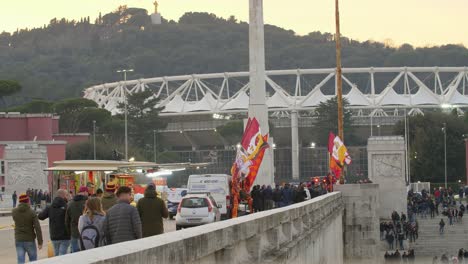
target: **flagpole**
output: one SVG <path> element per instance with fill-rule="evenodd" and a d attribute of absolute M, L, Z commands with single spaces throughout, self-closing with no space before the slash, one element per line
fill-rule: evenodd
<path fill-rule="evenodd" d="M 335 7 L 336 29 L 335 39 L 336 43 L 336 93 L 337 97 L 338 119 L 338 135 L 340 139 L 344 142 L 343 119 L 343 110 L 342 87 L 342 78 L 341 55 L 341 50 L 340 31 L 340 27 L 339 4 L 339 0 L 335 0 Z M 345 176 L 345 171 L 344 169 L 343 174 L 340 178 L 340 183 L 343 184 Z"/>

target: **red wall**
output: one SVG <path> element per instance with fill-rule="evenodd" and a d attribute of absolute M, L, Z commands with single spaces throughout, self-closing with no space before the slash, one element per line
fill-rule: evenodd
<path fill-rule="evenodd" d="M 69 144 L 73 144 L 75 143 L 87 141 L 89 139 L 89 135 L 80 135 L 82 134 L 75 135 L 57 134 L 58 135 L 53 135 L 53 139 L 56 140 L 61 140 L 65 141 Z"/>
<path fill-rule="evenodd" d="M 4 148 L 5 146 L 4 145 L 0 145 L 0 159 L 3 159 L 4 155 Z"/>
<path fill-rule="evenodd" d="M 23 141 L 27 139 L 28 134 L 27 123 L 27 119 L 22 117 L 12 118 L 1 118 L 0 116 L 0 141 Z"/>
<path fill-rule="evenodd" d="M 59 132 L 59 118 L 57 117 L 53 117 L 52 122 L 52 133 L 54 134 L 58 134 Z"/>
<path fill-rule="evenodd" d="M 58 161 L 65 160 L 66 152 L 65 153 L 66 145 L 64 144 L 55 144 L 51 145 L 46 145 L 47 149 L 48 159 L 48 165 L 50 168 L 53 164 L 53 162 Z M 49 190 L 53 191 L 52 188 L 53 177 L 53 173 L 49 171 L 48 178 Z"/>
<path fill-rule="evenodd" d="M 36 136 L 38 140 L 51 140 L 52 138 L 52 121 L 51 117 L 29 117 L 28 119 L 27 117 L 28 127 L 28 138 L 25 140 L 33 140 Z"/>

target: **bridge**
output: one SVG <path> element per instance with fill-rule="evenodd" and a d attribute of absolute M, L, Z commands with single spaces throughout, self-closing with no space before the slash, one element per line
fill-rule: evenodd
<path fill-rule="evenodd" d="M 76 263 L 77 259 L 82 263 L 195 263 L 200 264 L 211 263 L 307 263 L 340 264 L 356 258 L 373 262 L 377 256 L 379 239 L 378 219 L 374 217 L 378 186 L 374 184 L 368 185 L 343 185 L 344 189 L 340 192 L 330 193 L 305 202 L 211 224 L 122 243 L 39 261 L 38 263 Z M 352 220 L 357 215 L 358 223 Z"/>

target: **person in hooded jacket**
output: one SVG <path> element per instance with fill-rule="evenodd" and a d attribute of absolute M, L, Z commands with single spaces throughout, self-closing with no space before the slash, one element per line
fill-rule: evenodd
<path fill-rule="evenodd" d="M 70 234 L 65 226 L 65 217 L 67 209 L 67 203 L 66 199 L 67 195 L 67 191 L 62 189 L 57 191 L 57 197 L 55 197 L 51 205 L 47 206 L 38 216 L 39 219 L 42 220 L 49 218 L 49 229 L 50 237 L 54 250 L 55 256 L 64 255 L 68 253 L 68 249 L 70 245 Z"/>
<path fill-rule="evenodd" d="M 163 200 L 157 196 L 154 185 L 150 184 L 145 191 L 144 197 L 139 199 L 137 205 L 138 212 L 142 223 L 142 231 L 143 237 L 147 237 L 157 235 L 164 233 L 163 218 L 168 218 L 169 215 L 168 210 Z"/>
<path fill-rule="evenodd" d="M 68 205 L 66 213 L 65 221 L 67 230 L 71 235 L 71 251 L 72 253 L 80 251 L 79 240 L 80 234 L 78 228 L 78 222 L 80 217 L 83 213 L 85 206 L 85 204 L 88 198 L 88 188 L 84 186 L 79 188 L 79 192 Z"/>
<path fill-rule="evenodd" d="M 118 200 L 115 194 L 116 188 L 116 187 L 115 183 L 109 183 L 106 185 L 105 192 L 102 198 L 101 197 L 102 209 L 105 211 L 103 212 L 107 212 L 110 208 L 116 204 L 117 204 Z"/>

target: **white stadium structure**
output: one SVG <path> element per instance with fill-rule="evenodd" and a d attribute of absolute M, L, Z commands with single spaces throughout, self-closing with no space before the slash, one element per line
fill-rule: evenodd
<path fill-rule="evenodd" d="M 217 133 L 217 128 L 234 120 L 241 120 L 247 116 L 249 101 L 249 72 L 229 72 L 227 73 L 198 74 L 130 80 L 93 86 L 84 90 L 84 97 L 93 100 L 100 106 L 115 114 L 119 113 L 118 104 L 124 102 L 125 96 L 150 89 L 158 100 L 156 107 L 162 108 L 160 115 L 169 123 L 164 130 L 157 131 L 165 152 L 170 152 L 173 162 L 210 162 L 215 164 L 204 172 L 220 173 L 228 172 L 235 156 L 236 142 Z M 351 110 L 355 133 L 360 139 L 359 146 L 349 148 L 354 162 L 349 168 L 349 174 L 361 178 L 367 177 L 367 154 L 365 143 L 368 136 L 392 135 L 395 123 L 409 116 L 413 116 L 437 109 L 445 111 L 456 111 L 461 115 L 468 106 L 468 67 L 403 67 L 387 68 L 343 68 L 343 92 Z M 317 106 L 335 95 L 335 68 L 321 69 L 271 70 L 266 72 L 267 103 L 269 110 L 270 122 L 273 127 L 275 174 L 276 179 L 302 179 L 312 176 L 325 175 L 328 170 L 326 148 L 315 143 L 317 131 L 313 129 L 317 115 L 314 110 Z M 292 141 L 297 140 L 296 149 L 299 153 L 299 162 L 292 171 Z"/>

